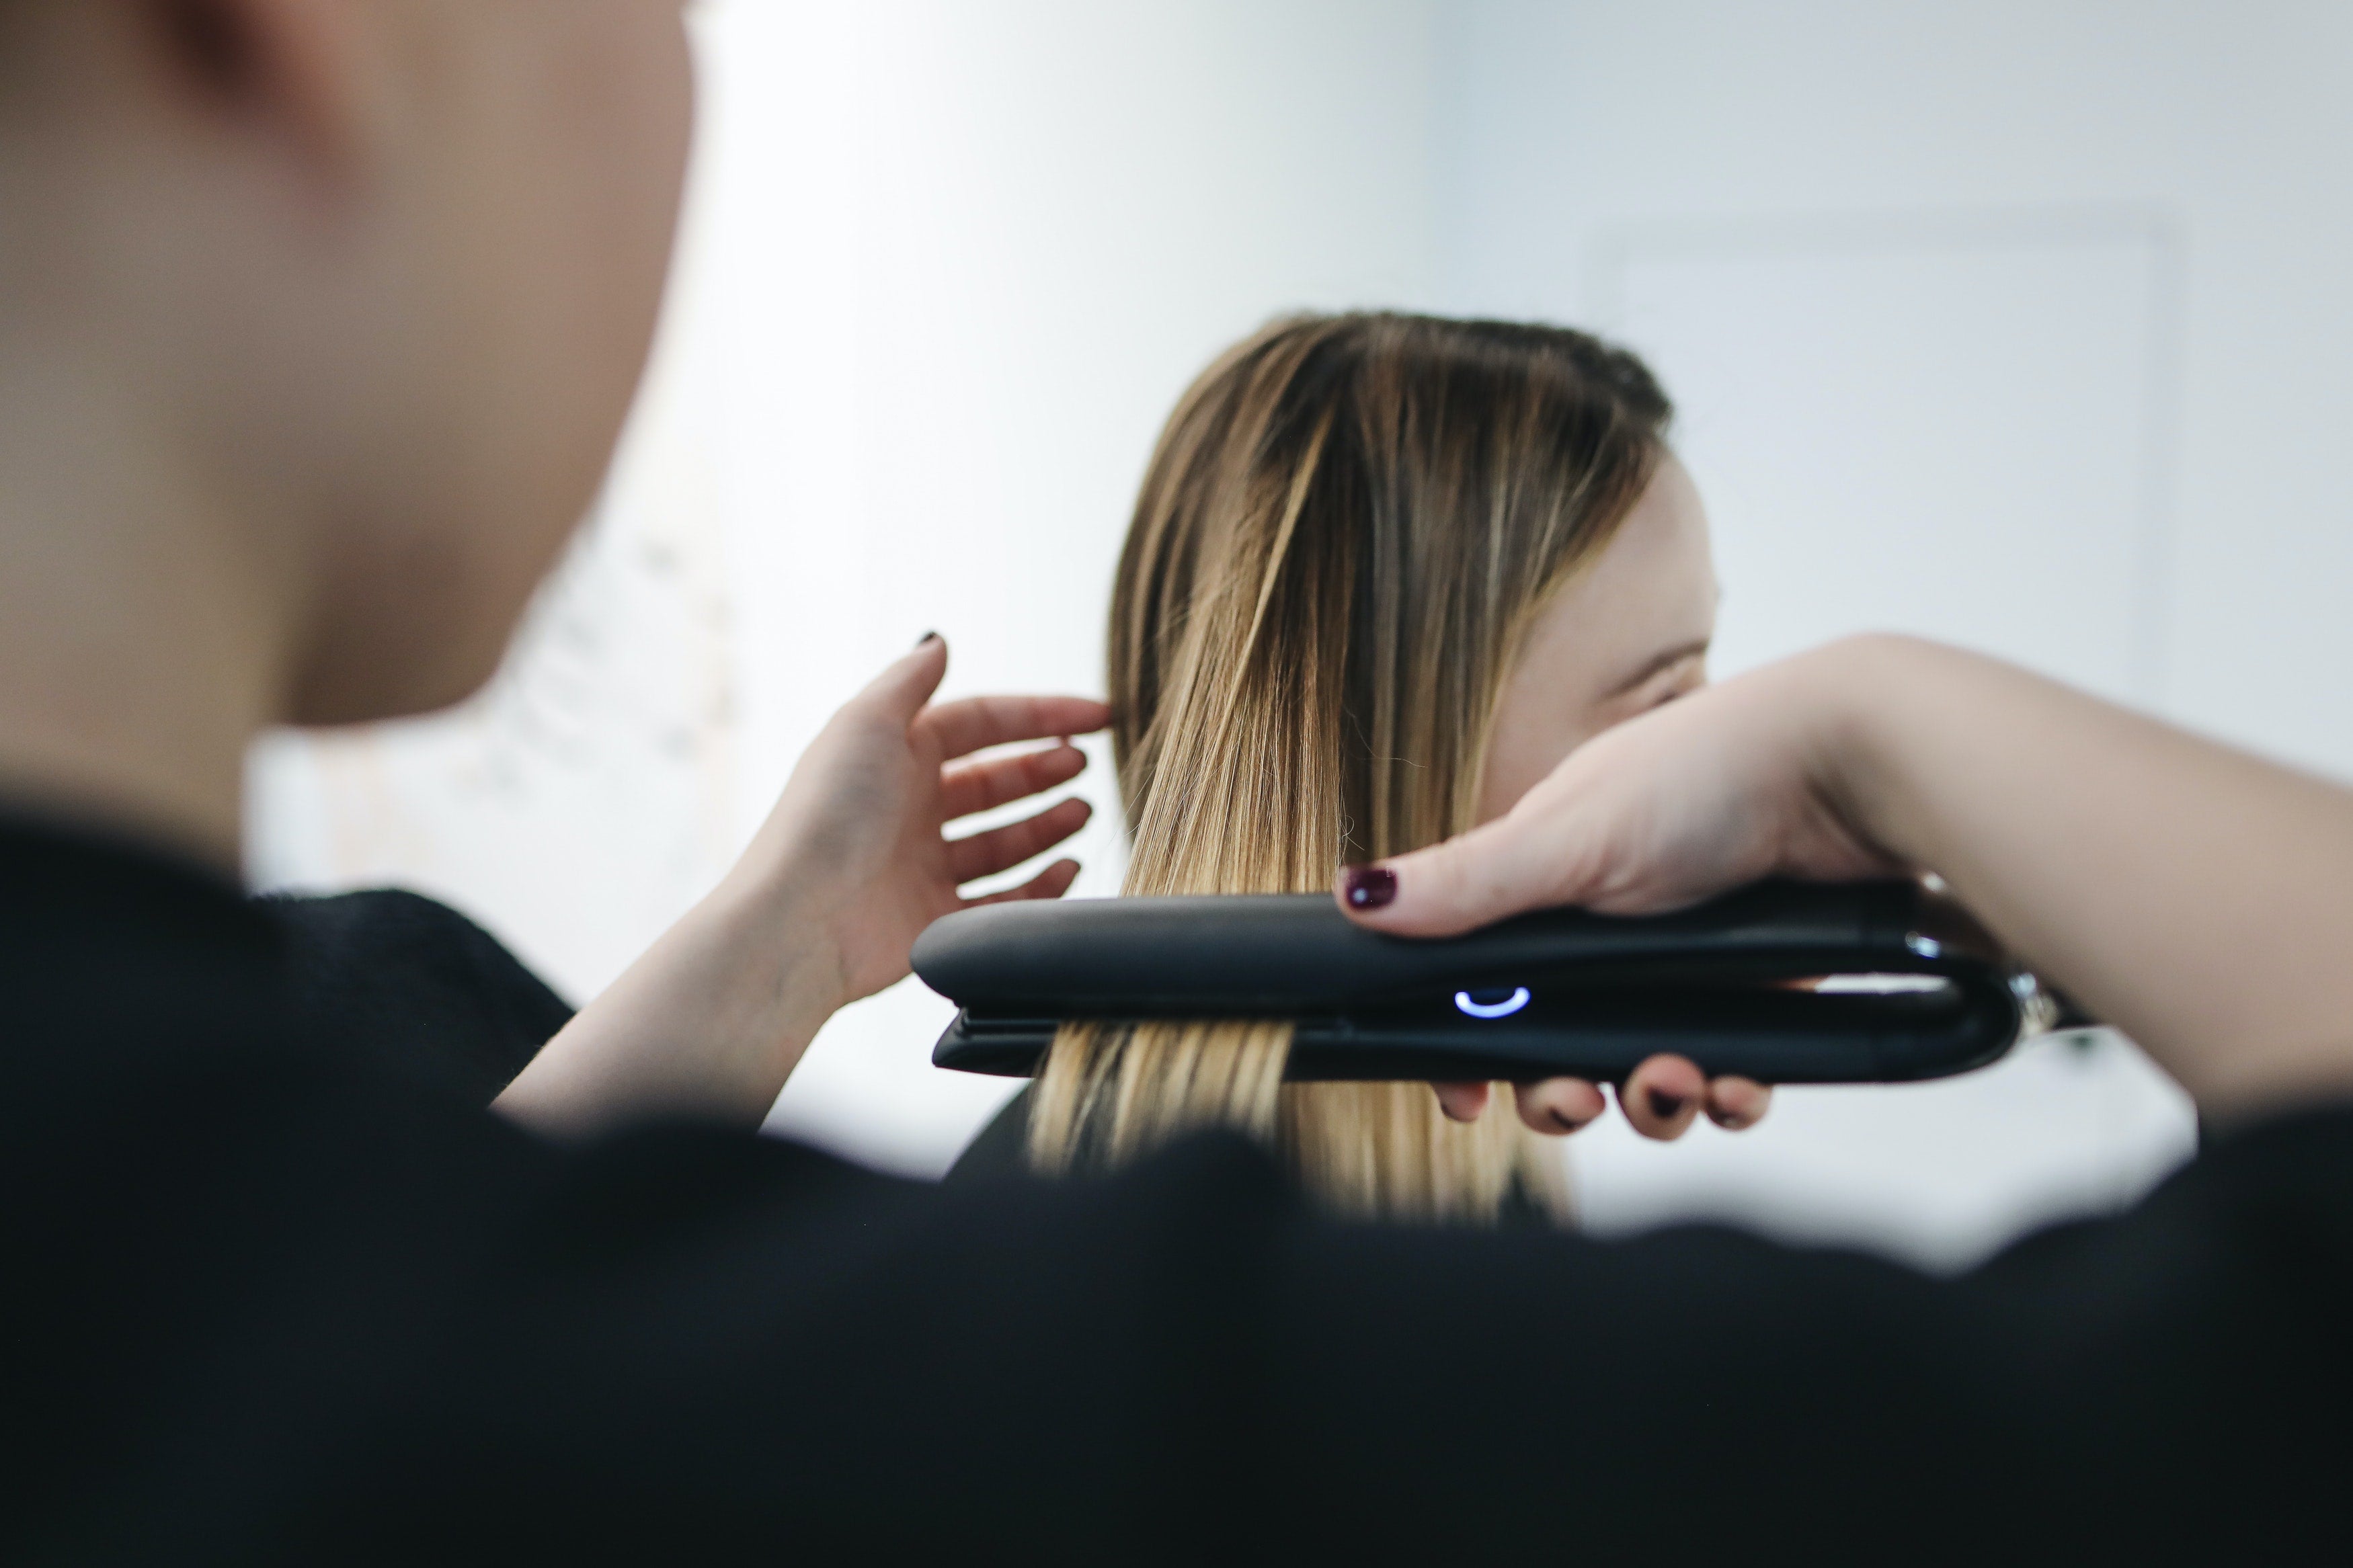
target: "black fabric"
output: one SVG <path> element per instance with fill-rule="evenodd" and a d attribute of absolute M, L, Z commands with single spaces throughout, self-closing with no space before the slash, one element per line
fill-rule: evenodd
<path fill-rule="evenodd" d="M 1025 1083 L 978 1131 L 953 1163 L 943 1180 L 947 1184 L 959 1184 L 974 1180 L 1007 1176 L 1025 1167 L 1031 1086 Z"/>
<path fill-rule="evenodd" d="M 327 896 L 271 895 L 259 901 L 282 931 L 283 970 L 297 1037 L 317 1048 L 345 1052 L 479 1106 L 488 1105 L 573 1016 L 571 1006 L 490 933 L 453 909 L 412 891 L 383 888 Z"/>
<path fill-rule="evenodd" d="M 289 1000 L 284 931 L 228 886 L 144 854 L 58 834 L 0 831 L 0 1562 L 841 1561 L 1525 1561 L 1529 1552 L 1613 1562 L 2283 1562 L 2334 1550 L 2335 1498 L 2348 1462 L 2346 1337 L 2353 1314 L 2353 1115 L 2317 1112 L 2228 1139 L 2126 1218 L 2048 1233 L 1958 1281 L 1701 1229 L 1603 1246 L 1564 1236 L 1343 1227 L 1308 1215 L 1248 1145 L 1203 1140 L 1105 1183 L 929 1187 L 872 1176 L 795 1146 L 690 1126 L 655 1127 L 577 1148 L 544 1143 L 354 1054 L 304 1048 Z"/>

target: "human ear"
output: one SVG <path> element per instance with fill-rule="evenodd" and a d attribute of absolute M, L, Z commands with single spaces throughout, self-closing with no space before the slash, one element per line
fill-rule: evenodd
<path fill-rule="evenodd" d="M 347 0 L 133 0 L 161 69 L 195 109 L 233 122 L 268 131 L 292 146 L 303 162 L 324 167 L 345 164 L 364 145 L 385 101 L 381 88 L 382 41 L 372 9 Z"/>

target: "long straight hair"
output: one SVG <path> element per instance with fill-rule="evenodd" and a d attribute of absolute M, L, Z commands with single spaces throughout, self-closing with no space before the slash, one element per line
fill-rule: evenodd
<path fill-rule="evenodd" d="M 1114 752 L 1132 844 L 1128 894 L 1299 892 L 1329 889 L 1339 867 L 1419 847 L 1474 826 L 1493 708 L 1536 610 L 1607 542 L 1654 472 L 1671 405 L 1640 361 L 1584 333 L 1556 328 L 1385 313 L 1280 320 L 1227 353 L 1192 385 L 1169 420 L 1149 465 L 1116 574 L 1108 656 Z M 1052 1044 L 1032 1100 L 1030 1158 L 1049 1172 L 1115 1164 L 1192 1128 L 1233 1126 L 1277 1144 L 1313 1192 L 1347 1213 L 1404 1218 L 1492 1220 L 1512 1189 L 1557 1213 L 1567 1202 L 1558 1170 L 1501 1097 L 1476 1124 L 1448 1121 L 1423 1083 L 1284 1083 L 1292 1027 L 1280 1022 L 1125 1021 L 1067 1024 Z"/>

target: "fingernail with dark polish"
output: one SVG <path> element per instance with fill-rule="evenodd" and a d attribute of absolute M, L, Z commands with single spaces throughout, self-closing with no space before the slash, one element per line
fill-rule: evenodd
<path fill-rule="evenodd" d="M 920 637 L 916 645 L 919 647 L 940 640 L 941 635 L 936 631 L 928 631 Z"/>
<path fill-rule="evenodd" d="M 1379 909 L 1394 901 L 1398 889 L 1397 874 L 1388 868 L 1375 866 L 1348 868 L 1344 879 L 1344 896 L 1349 907 L 1361 910 Z"/>
<path fill-rule="evenodd" d="M 1653 1114 L 1662 1121 L 1671 1121 L 1682 1111 L 1685 1102 L 1683 1096 L 1653 1089 L 1648 1091 L 1648 1100 Z"/>

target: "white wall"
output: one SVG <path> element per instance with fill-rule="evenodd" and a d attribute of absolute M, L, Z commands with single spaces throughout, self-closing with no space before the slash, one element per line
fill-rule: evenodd
<path fill-rule="evenodd" d="M 2353 10 L 2329 3 L 1990 0 L 1966 6 L 1852 0 L 1789 0 L 1768 7 L 1667 0 L 1635 6 L 1563 0 L 1469 0 L 1457 7 L 1445 132 L 1445 298 L 1457 308 L 1584 318 L 1607 303 L 1599 276 L 1625 247 L 1673 240 L 1758 252 L 1791 241 L 1851 254 L 1945 230 L 1948 253 L 2006 233 L 2137 232 L 2154 237 L 2175 269 L 2155 365 L 2165 607 L 2150 697 L 2167 711 L 2214 732 L 2345 775 L 2353 775 L 2353 622 L 2340 609 L 2353 570 L 2353 531 L 2341 527 L 2342 433 L 2353 420 L 2353 317 L 2343 281 L 2353 242 L 2353 190 L 2341 176 L 2353 137 Z M 1924 360 L 1908 378 L 1931 389 L 1942 365 Z M 2018 484 L 2028 489 L 2042 470 L 2028 461 Z"/>
<path fill-rule="evenodd" d="M 718 873 L 827 711 L 925 629 L 951 637 L 954 689 L 1095 687 L 1103 590 L 1146 447 L 1178 389 L 1221 344 L 1294 305 L 1427 305 L 1607 325 L 1652 354 L 1683 406 L 1681 443 L 1716 512 L 1726 584 L 1723 668 L 1866 623 L 1912 625 L 1999 650 L 2275 753 L 2353 776 L 2353 624 L 2336 612 L 2353 570 L 2331 480 L 2353 396 L 2339 259 L 2353 250 L 2353 197 L 2335 176 L 2353 145 L 2353 13 L 2322 5 L 1994 0 L 1990 4 L 1406 1 L 713 0 L 699 16 L 710 89 L 689 241 L 655 379 L 599 519 L 494 693 L 458 717 L 332 742 L 280 742 L 258 760 L 253 868 L 268 882 L 410 881 L 472 910 L 575 995 L 590 994 Z M 1789 1094 L 1763 1131 L 1655 1149 L 1608 1127 L 1576 1141 L 1589 1219 L 1605 1230 L 1705 1212 L 1954 1261 L 2039 1215 L 2122 1201 L 2187 1148 L 2187 1109 L 2125 1046 L 2049 1045 L 1964 1084 Z M 908 1171 L 938 1170 L 1005 1090 L 923 1065 L 944 1006 L 912 986 L 844 1014 L 780 1103 L 774 1124 Z M 1087 890 L 1116 881 L 1109 814 L 1087 836 Z"/>

